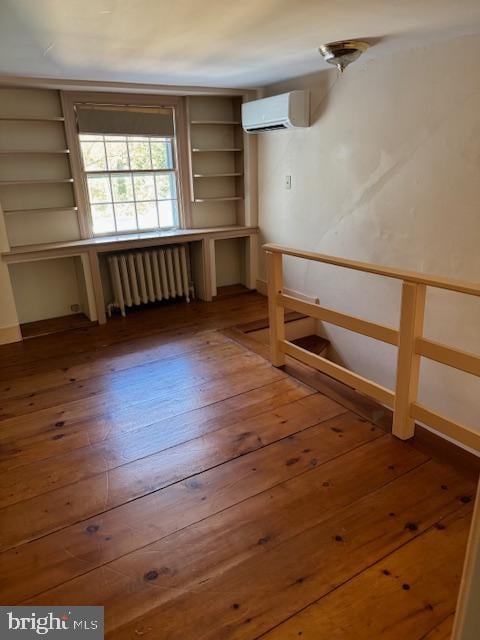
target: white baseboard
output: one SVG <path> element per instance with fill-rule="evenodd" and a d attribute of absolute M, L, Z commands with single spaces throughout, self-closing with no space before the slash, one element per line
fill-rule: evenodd
<path fill-rule="evenodd" d="M 20 326 L 18 324 L 5 327 L 0 327 L 0 345 L 7 344 L 15 342 L 22 341 L 22 336 Z"/>
<path fill-rule="evenodd" d="M 304 301 L 309 302 L 313 304 L 318 304 L 319 302 L 318 298 L 311 296 L 305 294 L 293 289 L 284 288 L 284 293 L 287 295 L 298 298 Z M 263 295 L 267 296 L 267 285 L 266 281 L 261 279 L 257 279 L 256 284 L 257 291 Z"/>
<path fill-rule="evenodd" d="M 257 292 L 265 296 L 267 296 L 268 295 L 267 290 L 267 284 L 265 280 L 257 279 L 256 282 L 256 288 Z"/>
<path fill-rule="evenodd" d="M 285 323 L 285 329 L 286 339 L 291 341 L 300 338 L 311 335 L 315 335 L 316 328 L 314 319 L 307 317 Z M 269 328 L 264 328 L 266 329 L 257 330 L 248 334 L 253 337 L 258 341 L 268 345 L 269 341 Z"/>

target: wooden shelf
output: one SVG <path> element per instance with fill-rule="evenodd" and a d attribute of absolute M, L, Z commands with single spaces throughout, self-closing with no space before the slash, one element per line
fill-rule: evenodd
<path fill-rule="evenodd" d="M 70 212 L 76 212 L 78 209 L 78 207 L 73 206 L 68 206 L 64 207 L 52 207 L 42 208 L 26 209 L 4 210 L 4 214 L 10 215 L 20 213 L 32 214 L 37 213 L 46 213 L 63 212 L 61 211 Z"/>
<path fill-rule="evenodd" d="M 243 173 L 239 172 L 233 172 L 229 173 L 223 173 L 201 174 L 194 174 L 193 177 L 196 178 L 218 178 L 235 177 L 239 177 L 243 176 Z"/>
<path fill-rule="evenodd" d="M 223 126 L 232 125 L 239 125 L 242 123 L 239 121 L 233 120 L 229 121 L 215 120 L 193 120 L 189 123 L 192 125 L 219 125 Z"/>
<path fill-rule="evenodd" d="M 62 154 L 69 154 L 69 149 L 55 150 L 42 150 L 12 149 L 0 149 L 0 155 L 5 154 L 17 154 L 34 155 L 38 154 L 39 155 Z"/>
<path fill-rule="evenodd" d="M 192 152 L 197 153 L 201 153 L 222 152 L 240 152 L 244 150 L 241 148 L 214 148 L 210 149 L 204 148 L 192 148 Z"/>
<path fill-rule="evenodd" d="M 64 116 L 52 117 L 36 117 L 4 116 L 0 116 L 0 121 L 4 121 L 35 122 L 64 122 Z"/>
<path fill-rule="evenodd" d="M 195 204 L 200 203 L 196 208 L 192 203 L 191 217 L 193 221 L 206 219 L 211 224 L 220 224 L 225 220 L 243 223 L 250 213 L 244 201 L 249 200 L 248 181 L 245 171 L 244 154 L 250 152 L 250 146 L 245 139 L 241 124 L 241 108 L 242 98 L 237 96 L 207 97 L 193 97 L 186 98 L 187 107 L 188 139 L 190 167 L 189 181 L 190 185 L 190 201 Z M 220 189 L 222 183 L 226 186 Z M 218 186 L 215 179 L 219 181 Z"/>
<path fill-rule="evenodd" d="M 238 201 L 243 199 L 242 197 L 238 196 L 226 196 L 224 197 L 215 197 L 197 198 L 193 201 L 196 203 L 206 202 L 221 201 Z"/>
<path fill-rule="evenodd" d="M 0 186 L 26 185 L 33 184 L 33 185 L 38 184 L 44 184 L 67 183 L 73 183 L 72 177 L 67 179 L 51 179 L 29 180 L 0 180 Z"/>

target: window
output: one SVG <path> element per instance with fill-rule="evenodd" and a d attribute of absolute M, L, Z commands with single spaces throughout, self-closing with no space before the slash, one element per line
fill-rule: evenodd
<path fill-rule="evenodd" d="M 135 232 L 179 227 L 177 188 L 177 175 L 175 159 L 175 139 L 173 135 L 173 113 L 171 109 L 159 109 L 116 107 L 103 107 L 99 105 L 82 105 L 77 117 L 79 128 L 79 140 L 90 208 L 92 230 L 94 235 Z"/>

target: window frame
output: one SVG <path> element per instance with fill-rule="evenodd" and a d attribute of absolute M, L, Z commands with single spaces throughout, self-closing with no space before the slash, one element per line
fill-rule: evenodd
<path fill-rule="evenodd" d="M 82 169 L 87 185 L 89 205 L 90 220 L 93 228 L 94 223 L 93 210 L 97 204 L 112 205 L 114 223 L 117 228 L 120 220 L 117 216 L 116 205 L 129 204 L 135 207 L 136 229 L 115 230 L 106 232 L 95 232 L 95 237 L 99 237 L 112 235 L 174 230 L 180 228 L 178 195 L 179 185 L 178 167 L 176 162 L 175 137 L 169 139 L 170 143 L 168 153 L 171 163 L 169 168 L 133 169 L 108 169 L 109 157 L 107 149 L 108 143 L 114 141 L 116 134 L 107 135 L 99 134 L 92 134 L 101 136 L 103 138 L 100 142 L 104 145 L 106 169 L 86 170 L 82 157 Z M 143 202 L 155 202 L 156 213 L 158 222 L 160 222 L 160 211 L 157 204 L 163 200 L 158 197 L 156 176 L 163 175 L 173 178 L 175 197 L 167 198 L 163 201 L 175 202 L 174 212 L 175 225 L 162 227 L 157 225 L 143 228 L 138 228 L 139 213 L 137 205 Z M 107 202 L 92 202 L 90 198 L 89 179 L 93 176 L 106 177 L 110 186 L 111 200 Z M 153 177 L 155 200 L 141 200 L 136 198 L 135 176 L 148 175 Z M 127 202 L 116 201 L 114 194 L 114 179 L 120 176 L 131 178 L 132 194 L 132 199 Z M 118 137 L 126 139 L 127 145 L 127 154 L 130 161 L 129 140 L 140 136 L 118 135 Z M 152 161 L 151 141 L 149 145 L 150 160 Z M 155 140 L 166 139 L 161 135 Z M 141 136 L 147 139 L 154 136 Z M 80 139 L 80 147 L 82 150 L 82 143 Z M 79 133 L 79 137 L 83 134 Z"/>
<path fill-rule="evenodd" d="M 83 104 L 98 104 L 130 107 L 145 106 L 173 108 L 175 136 L 172 141 L 173 170 L 176 174 L 178 223 L 178 229 L 191 228 L 191 214 L 188 184 L 188 153 L 185 102 L 184 98 L 180 96 L 172 96 L 118 93 L 84 92 L 62 92 L 61 96 L 65 123 L 65 131 L 67 143 L 70 153 L 70 162 L 73 179 L 73 188 L 78 209 L 77 213 L 81 237 L 84 239 L 101 237 L 149 234 L 153 232 L 162 232 L 162 229 L 155 227 L 149 230 L 131 230 L 100 234 L 93 232 L 93 224 L 90 207 L 87 182 L 87 172 L 84 171 L 76 115 L 76 106 Z"/>

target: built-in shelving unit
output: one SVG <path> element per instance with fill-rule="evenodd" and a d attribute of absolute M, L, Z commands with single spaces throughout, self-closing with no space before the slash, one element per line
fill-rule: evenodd
<path fill-rule="evenodd" d="M 80 240 L 77 205 L 73 188 L 74 184 L 70 164 L 69 146 L 66 142 L 64 117 L 59 92 L 55 90 L 29 89 L 2 87 L 0 93 L 0 213 L 10 249 L 24 248 L 45 243 Z M 8 266 L 18 317 L 20 324 L 72 313 L 74 309 L 88 313 L 89 308 L 85 298 L 86 282 L 82 262 L 78 256 L 66 256 L 48 260 L 40 259 Z"/>
<path fill-rule="evenodd" d="M 59 91 L 35 89 L 5 88 L 0 88 L 0 203 L 5 215 L 5 225 L 9 242 L 11 247 L 54 241 L 78 240 L 80 236 L 77 205 L 73 188 L 74 183 L 70 166 L 70 153 L 65 134 L 65 122 Z"/>
<path fill-rule="evenodd" d="M 241 126 L 241 96 L 192 96 L 187 99 L 187 115 L 190 151 L 190 189 L 193 226 L 219 226 L 245 223 L 245 169 L 244 136 Z"/>
<path fill-rule="evenodd" d="M 220 227 L 226 225 L 256 225 L 256 220 L 252 212 L 252 203 L 255 199 L 251 183 L 251 167 L 254 162 L 254 143 L 243 131 L 241 125 L 241 107 L 243 96 L 192 96 L 187 99 L 187 118 L 189 145 L 191 218 L 193 227 Z M 216 295 L 217 287 L 239 284 L 249 287 L 255 286 L 247 275 L 255 272 L 255 235 L 245 238 L 218 238 L 211 241 L 213 295 Z"/>

